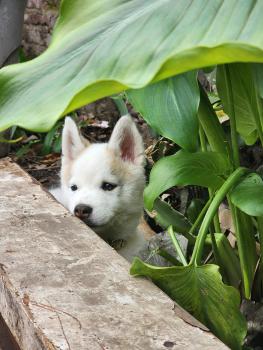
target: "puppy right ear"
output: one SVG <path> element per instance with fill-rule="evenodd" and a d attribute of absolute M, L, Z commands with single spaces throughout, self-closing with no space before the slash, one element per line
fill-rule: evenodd
<path fill-rule="evenodd" d="M 76 124 L 75 123 L 72 118 L 68 117 L 66 117 L 62 135 L 62 152 L 63 156 L 67 158 L 67 159 L 74 160 L 80 153 L 85 147 L 85 145 L 80 134 Z"/>

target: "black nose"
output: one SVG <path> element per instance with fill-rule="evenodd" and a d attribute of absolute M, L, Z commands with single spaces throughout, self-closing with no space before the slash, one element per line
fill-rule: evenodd
<path fill-rule="evenodd" d="M 93 208 L 84 204 L 79 204 L 75 207 L 74 212 L 75 216 L 79 217 L 81 219 L 87 219 L 89 217 L 92 212 Z"/>

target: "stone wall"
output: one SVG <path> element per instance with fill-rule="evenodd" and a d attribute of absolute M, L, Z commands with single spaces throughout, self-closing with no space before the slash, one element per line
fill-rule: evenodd
<path fill-rule="evenodd" d="M 22 44 L 25 56 L 31 58 L 37 56 L 45 50 L 49 43 L 51 35 L 52 30 L 58 14 L 59 0 L 28 0 L 24 24 L 23 42 Z"/>

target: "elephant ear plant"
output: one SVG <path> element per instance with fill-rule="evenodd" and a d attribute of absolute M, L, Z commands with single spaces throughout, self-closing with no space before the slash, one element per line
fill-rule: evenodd
<path fill-rule="evenodd" d="M 263 4 L 262 0 L 217 0 L 205 2 L 201 0 L 105 0 L 101 1 L 81 0 L 65 0 L 61 2 L 60 14 L 49 48 L 40 56 L 32 61 L 3 68 L 0 72 L 0 131 L 14 125 L 41 132 L 50 130 L 59 118 L 91 101 L 126 90 L 127 98 L 156 132 L 175 142 L 181 149 L 175 154 L 159 160 L 152 169 L 149 184 L 145 191 L 145 205 L 148 210 L 154 209 L 158 211 L 159 219 L 167 226 L 181 261 L 174 261 L 175 266 L 163 268 L 149 265 L 138 259 L 134 260 L 131 270 L 132 275 L 147 275 L 170 296 L 209 328 L 232 349 L 241 349 L 246 332 L 246 323 L 239 310 L 241 297 L 251 299 L 252 288 L 262 298 L 263 202 L 263 182 L 260 175 L 240 166 L 238 144 L 240 138 L 250 145 L 263 141 L 263 65 L 263 23 L 262 18 Z M 184 217 L 157 197 L 172 186 L 198 185 L 208 189 L 209 199 L 194 222 Z M 198 85 L 196 70 L 200 68 L 217 65 L 217 89 L 225 111 L 230 119 L 230 138 L 224 131 L 205 91 Z M 237 248 L 233 248 L 221 230 L 218 219 L 218 207 L 223 200 L 228 202 L 234 222 Z M 177 241 L 177 234 L 186 235 L 191 249 L 185 257 Z M 207 261 L 207 252 L 211 246 L 212 254 Z"/>
<path fill-rule="evenodd" d="M 239 134 L 251 144 L 252 135 L 247 138 L 247 125 L 251 125 L 249 135 L 253 133 L 254 144 L 262 133 L 263 120 L 261 92 L 261 87 L 258 78 L 263 70 L 263 66 L 246 63 L 235 63 L 217 66 L 217 86 L 222 103 L 230 118 L 230 140 L 225 134 L 211 103 L 203 88 L 198 86 L 195 72 L 186 73 L 153 84 L 142 89 L 126 91 L 127 96 L 132 104 L 155 130 L 180 145 L 182 149 L 175 154 L 161 159 L 154 165 L 150 175 L 150 180 L 144 194 L 145 205 L 148 210 L 156 209 L 155 202 L 159 195 L 173 186 L 196 185 L 206 187 L 210 198 L 188 232 L 180 231 L 179 226 L 172 222 L 168 214 L 172 208 L 166 207 L 166 218 L 179 234 L 183 234 L 193 246 L 189 259 L 183 255 L 171 225 L 169 231 L 178 255 L 181 259 L 182 266 L 164 267 L 151 266 L 137 258 L 130 269 L 133 275 L 144 275 L 149 277 L 172 298 L 207 326 L 221 339 L 233 349 L 241 348 L 242 340 L 246 332 L 245 320 L 239 311 L 240 296 L 250 300 L 252 287 L 259 289 L 258 294 L 262 293 L 262 279 L 257 286 L 253 285 L 257 266 L 261 269 L 261 255 L 256 253 L 256 242 L 260 244 L 263 238 L 262 224 L 263 210 L 262 212 L 263 196 L 259 196 L 263 188 L 263 182 L 260 176 L 243 167 L 240 167 L 238 143 Z M 218 207 L 226 198 L 234 221 L 237 249 L 231 247 L 227 239 L 221 232 L 218 216 Z M 207 257 L 205 245 L 212 245 L 213 257 L 208 264 L 204 263 Z M 186 109 L 188 109 L 188 117 L 182 119 Z M 184 96 L 179 95 L 178 90 L 186 92 Z M 191 136 L 186 132 L 192 129 Z M 252 221 L 251 216 L 258 219 Z"/>

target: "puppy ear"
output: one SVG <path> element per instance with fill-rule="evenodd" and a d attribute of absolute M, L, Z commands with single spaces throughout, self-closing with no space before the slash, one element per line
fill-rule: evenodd
<path fill-rule="evenodd" d="M 124 161 L 130 162 L 141 166 L 144 162 L 144 149 L 142 137 L 138 131 L 136 126 L 129 115 L 121 117 L 114 128 L 114 129 L 109 142 L 109 148 L 114 150 L 115 153 Z"/>
<path fill-rule="evenodd" d="M 63 156 L 67 158 L 67 159 L 74 160 L 85 147 L 85 145 L 80 134 L 76 124 L 75 123 L 70 117 L 66 117 L 62 135 L 62 152 Z"/>

